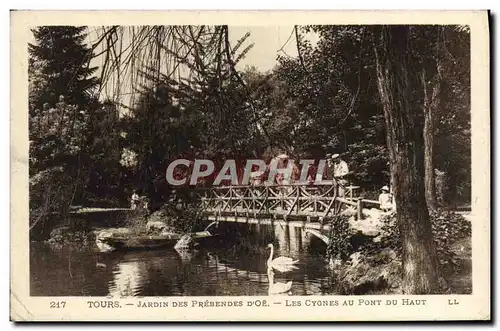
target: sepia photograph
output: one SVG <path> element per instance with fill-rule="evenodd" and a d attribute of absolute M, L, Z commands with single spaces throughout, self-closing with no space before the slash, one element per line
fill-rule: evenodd
<path fill-rule="evenodd" d="M 64 309 L 72 302 L 57 298 L 86 297 L 85 308 L 170 308 L 173 303 L 148 297 L 194 298 L 178 305 L 189 307 L 229 307 L 248 306 L 237 297 L 280 296 L 284 299 L 254 300 L 255 307 L 270 305 L 316 307 L 392 305 L 413 306 L 426 305 L 425 294 L 469 296 L 478 292 L 473 274 L 474 249 L 489 252 L 489 232 L 482 234 L 483 241 L 472 240 L 476 229 L 489 227 L 489 210 L 478 210 L 476 192 L 489 192 L 489 177 L 475 181 L 473 170 L 473 136 L 489 145 L 488 132 L 473 132 L 473 113 L 481 115 L 489 133 L 489 109 L 474 109 L 471 85 L 474 57 L 471 26 L 466 20 L 443 23 L 395 24 L 391 22 L 338 24 L 332 18 L 328 23 L 271 21 L 249 24 L 191 24 L 152 25 L 124 24 L 48 24 L 26 26 L 26 99 L 20 112 L 27 129 L 25 162 L 27 219 L 15 219 L 29 236 L 26 245 L 27 297 L 52 298 L 47 308 Z M 489 169 L 489 155 L 484 155 L 485 164 L 476 169 Z M 442 302 L 459 305 L 451 296 Z M 482 97 L 481 104 L 488 107 L 489 99 Z M 487 215 L 488 219 L 476 220 L 475 215 Z M 219 296 L 228 299 L 209 304 Z"/>

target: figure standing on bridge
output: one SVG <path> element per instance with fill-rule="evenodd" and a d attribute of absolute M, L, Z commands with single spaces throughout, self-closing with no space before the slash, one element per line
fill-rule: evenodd
<path fill-rule="evenodd" d="M 308 164 L 307 167 L 307 176 L 306 180 L 308 185 L 310 185 L 314 184 L 315 176 L 315 175 L 317 171 L 316 167 L 310 164 Z"/>
<path fill-rule="evenodd" d="M 252 186 L 252 194 L 256 197 L 258 197 L 262 195 L 262 192 L 260 186 L 261 186 L 263 182 L 260 174 L 251 178 L 250 179 L 250 186 Z"/>
<path fill-rule="evenodd" d="M 132 210 L 136 210 L 138 206 L 140 198 L 135 189 L 131 197 L 131 208 Z"/>
<path fill-rule="evenodd" d="M 328 166 L 327 170 L 329 173 L 333 172 L 333 178 L 337 186 L 337 192 L 339 197 L 344 197 L 345 193 L 345 189 L 348 184 L 347 175 L 349 175 L 349 168 L 347 164 L 341 157 L 339 154 L 333 154 L 328 161 Z M 327 173 L 327 177 L 330 178 L 330 177 Z"/>

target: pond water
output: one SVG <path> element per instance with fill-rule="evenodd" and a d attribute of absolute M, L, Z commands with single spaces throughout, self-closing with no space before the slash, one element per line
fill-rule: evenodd
<path fill-rule="evenodd" d="M 271 280 L 271 284 L 293 282 L 289 295 L 310 295 L 335 294 L 325 258 L 326 245 L 315 237 L 309 235 L 299 228 L 282 226 L 239 224 L 228 224 L 218 245 L 183 252 L 179 252 L 172 248 L 146 251 L 114 252 L 99 252 L 97 248 L 84 251 L 75 251 L 68 247 L 56 250 L 51 249 L 47 244 L 33 243 L 30 250 L 31 296 L 232 296 L 267 295 L 270 284 L 266 264 L 270 251 L 266 246 L 273 242 L 275 249 L 274 256 L 288 256 L 298 260 L 298 269 L 283 273 L 276 272 Z"/>

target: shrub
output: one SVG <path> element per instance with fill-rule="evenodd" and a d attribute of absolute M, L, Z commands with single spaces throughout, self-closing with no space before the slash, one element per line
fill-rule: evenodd
<path fill-rule="evenodd" d="M 457 255 L 450 249 L 452 244 L 461 239 L 466 238 L 471 236 L 471 224 L 461 215 L 453 212 L 445 211 L 437 211 L 430 214 L 432 224 L 432 228 L 437 251 L 440 262 L 443 267 L 450 267 L 455 268 L 457 265 Z"/>
<path fill-rule="evenodd" d="M 182 233 L 188 233 L 192 232 L 195 226 L 198 222 L 202 212 L 201 207 L 199 203 L 196 199 L 187 199 L 177 198 L 167 205 L 167 214 L 169 218 L 173 220 L 173 227 L 178 231 Z"/>
<path fill-rule="evenodd" d="M 30 234 L 36 237 L 42 234 L 39 232 L 42 231 L 44 222 L 49 220 L 52 217 L 57 217 L 61 223 L 64 221 L 66 213 L 69 211 L 71 199 L 74 192 L 75 185 L 75 180 L 68 175 L 61 167 L 53 167 L 39 172 L 35 175 L 30 177 L 29 182 L 29 214 Z"/>
<path fill-rule="evenodd" d="M 329 236 L 330 240 L 327 249 L 327 256 L 331 259 L 337 260 L 341 260 L 345 261 L 351 254 L 353 249 L 350 240 L 349 220 L 349 216 L 345 215 L 338 215 L 330 219 L 330 231 Z"/>
<path fill-rule="evenodd" d="M 437 211 L 430 214 L 433 236 L 436 244 L 436 248 L 439 260 L 442 267 L 451 267 L 453 268 L 457 266 L 457 255 L 451 250 L 451 246 L 458 240 L 471 236 L 471 224 L 461 215 L 453 212 L 445 211 Z M 384 235 L 380 242 L 380 247 L 389 247 L 396 251 L 401 256 L 401 246 L 399 232 L 395 216 L 385 216 L 386 225 L 383 227 Z"/>
<path fill-rule="evenodd" d="M 91 249 L 94 245 L 95 241 L 95 236 L 93 232 L 87 231 L 75 231 L 75 229 L 68 227 L 63 227 L 55 229 L 51 232 L 50 237 L 46 242 L 50 245 L 52 249 L 59 250 L 66 248 L 75 251 L 87 251 Z"/>
<path fill-rule="evenodd" d="M 158 220 L 164 222 L 167 226 L 172 228 L 174 231 L 182 233 L 190 233 L 198 223 L 202 211 L 200 203 L 193 191 L 187 190 L 172 191 L 168 200 L 159 210 L 157 210 L 146 219 L 146 223 L 149 220 Z"/>
<path fill-rule="evenodd" d="M 143 209 L 139 209 L 134 211 L 133 211 L 129 214 L 124 223 L 124 224 L 130 231 L 130 233 L 135 234 L 140 234 L 146 232 L 147 216 L 148 211 Z"/>

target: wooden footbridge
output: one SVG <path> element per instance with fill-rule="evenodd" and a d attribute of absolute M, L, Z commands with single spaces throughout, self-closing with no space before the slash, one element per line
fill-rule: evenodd
<path fill-rule="evenodd" d="M 353 209 L 357 215 L 358 219 L 362 219 L 362 208 L 368 204 L 378 205 L 378 201 L 364 199 L 355 195 L 355 191 L 360 187 L 354 186 L 343 187 L 335 185 L 304 185 L 292 184 L 287 185 L 239 186 L 226 186 L 206 188 L 201 190 L 201 200 L 204 217 L 211 221 L 218 221 L 257 224 L 278 224 L 299 227 L 306 229 L 329 230 L 329 224 L 325 220 L 339 214 L 341 210 L 349 207 Z M 338 192 L 344 192 L 340 197 Z"/>

